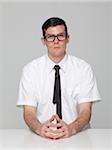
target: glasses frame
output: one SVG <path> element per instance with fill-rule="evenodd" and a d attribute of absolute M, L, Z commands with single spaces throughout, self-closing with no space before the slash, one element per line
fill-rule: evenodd
<path fill-rule="evenodd" d="M 52 34 L 48 34 L 44 36 L 44 39 L 46 39 L 46 41 L 51 42 L 54 42 L 56 37 L 58 41 L 64 41 L 67 37 L 67 36 L 66 32 L 61 32 L 63 33 L 60 33 L 56 35 Z M 51 41 L 48 40 L 47 37 L 48 36 L 52 36 L 53 38 L 53 40 Z M 65 37 L 65 38 L 60 40 L 59 36 L 61 35 L 64 35 Z"/>

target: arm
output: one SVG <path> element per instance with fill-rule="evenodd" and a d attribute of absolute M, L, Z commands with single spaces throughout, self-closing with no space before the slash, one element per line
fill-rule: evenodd
<path fill-rule="evenodd" d="M 32 106 L 25 105 L 24 108 L 24 119 L 26 123 L 32 131 L 38 134 L 39 134 L 40 129 L 41 125 L 41 124 L 37 118 L 36 115 L 37 108 Z"/>
<path fill-rule="evenodd" d="M 75 119 L 72 123 L 68 124 L 66 123 L 58 117 L 58 115 L 55 116 L 59 123 L 58 122 L 57 126 L 61 126 L 61 128 L 56 130 L 55 132 L 56 134 L 54 137 L 54 139 L 64 138 L 65 137 L 69 137 L 75 134 L 81 130 L 82 130 L 85 125 L 89 123 L 91 117 L 92 103 L 93 102 L 87 102 L 85 103 L 81 103 L 79 106 L 79 115 L 76 120 Z"/>
<path fill-rule="evenodd" d="M 25 105 L 24 108 L 24 119 L 26 123 L 32 131 L 41 136 L 47 138 L 51 138 L 52 140 L 53 136 L 53 130 L 49 128 L 49 127 L 53 125 L 52 122 L 55 118 L 55 116 L 52 116 L 49 120 L 44 123 L 40 123 L 36 116 L 37 108 L 32 106 Z"/>
<path fill-rule="evenodd" d="M 85 125 L 89 123 L 91 116 L 92 106 L 92 102 L 87 102 L 85 103 L 81 103 L 79 106 L 79 115 L 77 119 L 73 122 L 70 124 L 69 125 L 72 131 L 72 134 L 74 134 L 80 131 Z"/>

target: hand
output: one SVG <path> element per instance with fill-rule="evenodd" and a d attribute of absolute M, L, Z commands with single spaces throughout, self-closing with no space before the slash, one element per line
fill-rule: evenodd
<path fill-rule="evenodd" d="M 53 126 L 57 128 L 58 129 L 54 131 L 55 135 L 54 133 L 53 139 L 67 138 L 68 137 L 72 136 L 73 134 L 72 130 L 74 130 L 71 128 L 74 128 L 70 125 L 72 124 L 68 124 L 64 122 L 64 121 L 60 119 L 58 115 L 55 115 L 55 119 L 59 122 L 55 125 Z"/>
<path fill-rule="evenodd" d="M 66 138 L 72 136 L 72 126 L 67 124 L 62 120 L 60 119 L 58 115 L 53 115 L 49 120 L 41 125 L 40 130 L 40 136 L 47 138 L 53 139 L 57 140 L 56 139 Z M 59 123 L 54 124 L 53 122 L 55 120 Z"/>
<path fill-rule="evenodd" d="M 55 134 L 53 129 L 51 128 L 55 128 L 55 124 L 53 122 L 55 119 L 55 115 L 53 115 L 49 120 L 44 123 L 40 125 L 39 134 L 39 135 L 43 137 L 48 138 L 54 139 L 54 135 L 52 134 Z"/>

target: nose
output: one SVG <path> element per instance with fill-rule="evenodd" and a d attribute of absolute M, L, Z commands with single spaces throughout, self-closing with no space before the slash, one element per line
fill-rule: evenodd
<path fill-rule="evenodd" d="M 59 41 L 57 37 L 54 38 L 54 43 L 58 43 Z"/>

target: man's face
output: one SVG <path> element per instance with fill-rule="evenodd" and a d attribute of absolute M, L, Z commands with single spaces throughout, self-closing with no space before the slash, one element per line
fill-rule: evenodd
<path fill-rule="evenodd" d="M 69 40 L 69 39 L 68 35 L 66 38 L 65 28 L 64 25 L 56 25 L 58 26 L 50 27 L 46 30 L 45 38 L 46 36 L 46 38 L 42 40 L 43 42 L 47 47 L 48 51 L 48 55 L 51 57 L 63 57 L 65 53 L 66 47 Z M 53 37 L 57 35 L 59 37 Z"/>

